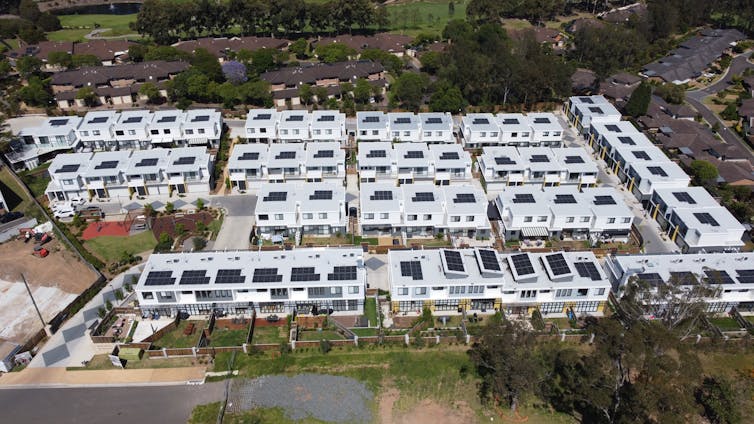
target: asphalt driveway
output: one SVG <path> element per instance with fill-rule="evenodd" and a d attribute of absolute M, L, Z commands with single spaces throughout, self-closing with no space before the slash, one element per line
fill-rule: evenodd
<path fill-rule="evenodd" d="M 254 215 L 257 196 L 255 195 L 245 194 L 247 195 L 239 195 L 220 197 L 216 197 L 212 199 L 212 207 L 223 208 L 226 212 L 222 227 L 212 247 L 215 250 L 225 250 L 248 249 L 250 240 L 251 231 L 254 224 Z"/>

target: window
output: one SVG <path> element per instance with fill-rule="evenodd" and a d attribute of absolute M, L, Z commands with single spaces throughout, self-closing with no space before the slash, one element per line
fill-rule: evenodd
<path fill-rule="evenodd" d="M 417 215 L 415 214 L 411 214 L 413 215 L 408 215 L 408 221 L 416 221 L 417 219 Z"/>
<path fill-rule="evenodd" d="M 450 286 L 449 289 L 449 293 L 452 294 L 465 294 L 466 292 L 466 286 Z"/>
<path fill-rule="evenodd" d="M 431 131 L 425 131 L 424 134 L 425 137 L 430 137 L 431 135 Z"/>
<path fill-rule="evenodd" d="M 260 128 L 260 133 L 266 133 L 267 131 L 267 129 L 265 128 Z"/>
<path fill-rule="evenodd" d="M 316 135 L 321 135 L 321 130 L 317 129 L 315 129 L 314 131 L 313 129 L 313 134 Z"/>
<path fill-rule="evenodd" d="M 124 131 L 120 130 L 116 130 L 115 133 L 115 135 L 119 136 L 123 136 L 124 135 Z"/>
<path fill-rule="evenodd" d="M 150 300 L 154 299 L 154 296 L 152 292 L 142 292 L 142 295 L 143 299 L 148 300 Z"/>
<path fill-rule="evenodd" d="M 566 223 L 573 223 L 575 221 L 575 217 L 567 217 L 566 219 Z"/>
<path fill-rule="evenodd" d="M 294 129 L 293 132 L 294 135 L 299 135 L 299 131 L 298 129 Z M 202 131 L 204 130 L 200 130 L 200 134 L 201 132 Z"/>
<path fill-rule="evenodd" d="M 364 135 L 363 136 L 367 135 L 367 131 L 366 130 L 362 130 L 361 132 L 360 130 L 360 135 Z"/>
<path fill-rule="evenodd" d="M 365 213 L 364 215 L 364 219 L 367 220 L 373 220 L 374 218 L 374 214 L 372 213 Z"/>
<path fill-rule="evenodd" d="M 282 214 L 275 214 L 274 216 L 275 220 L 282 221 L 284 219 L 284 215 Z"/>
<path fill-rule="evenodd" d="M 136 133 L 136 131 L 134 130 L 128 130 L 128 134 L 131 135 L 135 135 Z"/>
<path fill-rule="evenodd" d="M 389 213 L 380 213 L 380 219 L 388 219 L 389 217 Z"/>
<path fill-rule="evenodd" d="M 358 294 L 360 291 L 359 286 L 348 286 L 348 294 Z"/>
<path fill-rule="evenodd" d="M 597 295 L 602 296 L 600 295 L 604 295 L 605 292 L 605 288 L 601 288 L 597 289 Z"/>
<path fill-rule="evenodd" d="M 629 217 L 625 217 L 627 218 L 622 218 L 622 223 L 629 223 L 631 222 L 631 218 Z"/>
<path fill-rule="evenodd" d="M 493 139 L 494 138 L 498 137 L 498 132 L 491 132 L 490 135 Z"/>
<path fill-rule="evenodd" d="M 459 222 L 461 221 L 461 217 L 459 216 L 451 216 L 451 222 Z"/>
<path fill-rule="evenodd" d="M 480 137 L 486 137 L 486 131 L 485 133 L 484 131 L 480 133 Z"/>
<path fill-rule="evenodd" d="M 379 134 L 379 131 L 377 130 L 372 130 L 372 136 L 373 134 L 375 136 Z"/>
<path fill-rule="evenodd" d="M 93 130 L 92 133 L 92 135 L 97 136 L 101 135 L 100 134 L 100 131 L 98 130 Z"/>
<path fill-rule="evenodd" d="M 247 131 L 248 133 L 253 134 L 255 133 L 255 129 L 253 128 L 248 128 Z"/>
<path fill-rule="evenodd" d="M 536 290 L 524 290 L 520 292 L 520 298 L 524 299 L 525 298 L 532 298 L 536 297 Z"/>
<path fill-rule="evenodd" d="M 308 220 L 309 220 L 313 219 L 313 214 L 311 213 L 303 213 L 302 215 L 303 219 Z"/>
<path fill-rule="evenodd" d="M 408 295 L 408 288 L 398 288 L 398 295 Z"/>
<path fill-rule="evenodd" d="M 150 133 L 153 135 L 157 135 L 159 134 L 159 130 L 155 129 L 151 130 L 150 129 Z"/>
<path fill-rule="evenodd" d="M 415 288 L 415 295 L 426 295 L 427 290 L 426 287 L 419 287 Z"/>
<path fill-rule="evenodd" d="M 544 138 L 545 137 L 549 136 L 549 131 L 544 131 L 543 134 Z"/>
<path fill-rule="evenodd" d="M 518 137 L 518 133 L 517 132 L 513 132 L 512 134 L 511 132 L 511 136 L 512 138 L 516 138 Z"/>
<path fill-rule="evenodd" d="M 607 223 L 610 224 L 614 224 L 616 220 L 616 218 L 612 217 L 611 217 L 607 219 Z"/>
<path fill-rule="evenodd" d="M 590 217 L 586 216 L 580 218 L 580 222 L 585 223 L 586 223 L 590 221 Z"/>
<path fill-rule="evenodd" d="M 466 222 L 473 222 L 475 217 L 473 216 L 467 216 L 466 218 Z"/>
<path fill-rule="evenodd" d="M 326 134 L 328 135 L 332 135 L 332 129 L 326 129 Z"/>
<path fill-rule="evenodd" d="M 171 134 L 171 130 L 169 129 L 164 129 L 163 132 L 165 134 Z"/>
<path fill-rule="evenodd" d="M 534 217 L 529 216 L 525 216 L 527 217 L 524 217 L 524 222 L 532 222 L 533 218 Z"/>
<path fill-rule="evenodd" d="M 393 131 L 393 136 L 394 138 L 398 138 L 400 136 L 400 132 L 398 131 Z"/>
<path fill-rule="evenodd" d="M 530 136 L 529 132 L 522 132 L 522 137 L 528 138 Z"/>
<path fill-rule="evenodd" d="M 81 131 L 81 135 L 83 136 L 87 136 L 89 135 L 88 132 L 89 131 Z"/>
<path fill-rule="evenodd" d="M 480 294 L 484 292 L 484 286 L 469 286 L 468 289 L 469 294 Z"/>
<path fill-rule="evenodd" d="M 324 213 L 319 213 L 318 216 L 319 219 L 327 219 L 328 215 L 325 211 Z"/>
<path fill-rule="evenodd" d="M 577 292 L 577 296 L 584 297 L 582 296 L 587 296 L 588 292 L 588 289 L 578 289 Z"/>
<path fill-rule="evenodd" d="M 185 133 L 188 135 L 193 135 L 193 129 L 187 129 L 186 128 Z"/>
<path fill-rule="evenodd" d="M 269 216 L 267 214 L 263 214 L 259 215 L 259 221 L 264 221 L 269 220 Z"/>
<path fill-rule="evenodd" d="M 281 129 L 280 132 L 282 135 L 286 135 L 288 134 L 288 130 L 286 129 Z"/>
<path fill-rule="evenodd" d="M 572 289 L 558 289 L 556 292 L 555 298 L 556 297 L 570 297 L 572 294 Z"/>
<path fill-rule="evenodd" d="M 538 222 L 546 222 L 547 220 L 547 216 L 538 216 L 537 221 Z"/>
<path fill-rule="evenodd" d="M 423 220 L 426 221 L 430 221 L 432 219 L 432 215 L 430 214 L 424 214 L 423 216 Z"/>
<path fill-rule="evenodd" d="M 554 131 L 552 135 L 556 137 L 557 137 L 561 136 L 561 132 L 559 131 Z"/>
<path fill-rule="evenodd" d="M 410 132 L 411 131 L 404 131 L 404 137 L 409 137 L 411 135 Z"/>

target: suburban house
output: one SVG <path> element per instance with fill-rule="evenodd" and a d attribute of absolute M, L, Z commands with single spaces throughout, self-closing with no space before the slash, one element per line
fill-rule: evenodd
<path fill-rule="evenodd" d="M 261 37 L 250 36 L 246 37 L 234 37 L 228 38 L 224 37 L 214 38 L 208 37 L 191 40 L 180 41 L 172 45 L 174 47 L 180 50 L 193 54 L 198 49 L 205 49 L 211 54 L 218 58 L 221 63 L 229 59 L 232 53 L 236 53 L 241 50 L 255 51 L 263 48 L 277 50 L 284 49 L 289 45 L 290 41 L 285 39 L 269 37 Z"/>
<path fill-rule="evenodd" d="M 396 160 L 398 184 L 410 184 L 420 180 L 431 181 L 434 176 L 430 171 L 430 154 L 428 146 L 422 143 L 398 143 L 393 145 L 395 162 Z"/>
<path fill-rule="evenodd" d="M 21 129 L 17 135 L 18 139 L 10 142 L 10 150 L 5 156 L 15 169 L 31 169 L 36 167 L 42 162 L 47 160 L 60 152 L 73 150 L 78 147 L 79 141 L 76 131 L 83 118 L 75 116 L 66 116 L 62 117 L 49 117 L 40 125 Z"/>
<path fill-rule="evenodd" d="M 146 313 L 156 312 L 165 316 L 175 316 L 182 311 L 191 314 L 209 314 L 220 311 L 230 314 L 284 314 L 313 315 L 332 312 L 337 315 L 359 315 L 363 314 L 366 285 L 366 270 L 364 266 L 363 253 L 360 248 L 302 248 L 289 251 L 248 251 L 154 254 L 149 257 L 135 287 L 140 307 Z"/>
<path fill-rule="evenodd" d="M 59 71 L 60 69 L 47 63 L 50 53 L 55 52 L 61 52 L 73 55 L 89 55 L 96 56 L 101 62 L 102 66 L 111 66 L 122 62 L 127 55 L 129 47 L 135 43 L 125 40 L 114 40 L 89 40 L 85 42 L 74 42 L 42 41 L 35 45 L 26 45 L 22 40 L 19 44 L 19 48 L 12 50 L 8 53 L 9 58 L 14 61 L 23 56 L 33 56 L 43 61 L 45 70 L 52 71 Z"/>
<path fill-rule="evenodd" d="M 125 111 L 119 114 L 113 128 L 113 135 L 119 149 L 146 149 L 151 147 L 149 128 L 149 123 L 152 119 L 152 115 L 150 111 L 146 110 L 134 110 L 130 111 Z"/>
<path fill-rule="evenodd" d="M 658 189 L 654 190 L 647 208 L 652 217 L 658 222 L 671 239 L 681 248 L 684 253 L 707 252 L 723 252 L 738 251 L 744 244 L 742 239 L 745 229 L 733 215 L 713 198 L 704 187 L 686 187 L 680 188 Z"/>
<path fill-rule="evenodd" d="M 356 113 L 356 139 L 359 141 L 392 141 L 391 135 L 389 129 L 389 121 L 387 115 L 385 113 L 377 111 L 360 111 Z"/>
<path fill-rule="evenodd" d="M 543 315 L 559 316 L 591 314 L 601 315 L 606 306 L 610 290 L 610 283 L 595 256 L 590 252 L 520 253 L 510 254 L 500 254 L 493 249 L 471 249 L 403 250 L 389 250 L 388 255 L 388 273 L 393 314 L 421 314 L 423 308 L 428 308 L 436 315 L 483 313 L 490 314 L 500 311 L 508 315 L 527 317 L 535 310 L 540 310 Z"/>
<path fill-rule="evenodd" d="M 395 153 L 391 142 L 371 142 L 359 144 L 357 159 L 357 163 L 360 183 L 373 183 L 379 180 L 394 180 L 397 176 L 397 163 L 395 159 Z"/>
<path fill-rule="evenodd" d="M 1 188 L 0 191 L 0 213 L 6 214 L 9 210 L 9 208 L 7 203 L 5 200 Z"/>
<path fill-rule="evenodd" d="M 185 118 L 181 125 L 183 135 L 182 144 L 192 146 L 199 145 L 218 148 L 223 126 L 223 121 L 221 113 L 214 109 L 192 109 L 185 111 Z"/>
<path fill-rule="evenodd" d="M 309 129 L 311 116 L 307 111 L 300 111 L 286 110 L 279 113 L 278 132 L 278 137 L 281 142 L 302 142 L 310 139 Z"/>
<path fill-rule="evenodd" d="M 360 225 L 362 234 L 369 234 L 411 237 L 432 237 L 438 234 L 448 233 L 452 236 L 476 238 L 488 238 L 490 234 L 490 224 L 487 218 L 487 202 L 485 194 L 480 190 L 468 185 L 446 186 L 437 186 L 429 184 L 412 184 L 398 187 L 391 183 L 362 183 L 360 193 Z"/>
<path fill-rule="evenodd" d="M 530 184 L 543 187 L 563 185 L 574 185 L 578 188 L 595 186 L 597 181 L 598 169 L 597 165 L 583 148 L 577 147 L 556 148 L 542 147 L 526 147 L 499 146 L 484 148 L 482 154 L 477 158 L 478 168 L 484 181 L 488 193 L 501 191 L 510 186 Z"/>
<path fill-rule="evenodd" d="M 311 112 L 310 127 L 310 140 L 315 141 L 336 141 L 342 144 L 346 143 L 348 136 L 345 125 L 346 119 L 345 114 L 335 110 L 319 110 Z"/>
<path fill-rule="evenodd" d="M 305 148 L 304 144 L 270 144 L 268 152 L 267 173 L 269 182 L 275 182 L 282 183 L 292 179 L 303 179 L 306 175 L 304 164 L 305 160 Z"/>
<path fill-rule="evenodd" d="M 460 128 L 460 133 L 464 147 L 469 148 L 478 148 L 487 146 L 498 145 L 500 142 L 500 128 L 494 115 L 490 113 L 470 113 L 462 117 Z"/>
<path fill-rule="evenodd" d="M 453 120 L 450 113 L 430 112 L 428 113 L 419 113 L 420 124 L 422 133 L 421 136 L 421 141 L 429 144 L 442 143 L 455 143 L 455 137 L 453 131 Z"/>
<path fill-rule="evenodd" d="M 263 184 L 259 190 L 257 203 L 255 208 L 256 228 L 257 234 L 270 240 L 273 236 L 283 237 L 309 235 L 329 235 L 338 233 L 345 234 L 348 219 L 345 189 L 342 184 L 330 183 L 300 183 Z"/>
<path fill-rule="evenodd" d="M 388 113 L 387 116 L 389 123 L 391 141 L 398 142 L 412 142 L 416 143 L 421 142 L 421 132 L 420 119 L 416 114 L 408 112 L 395 112 L 393 113 Z"/>
<path fill-rule="evenodd" d="M 128 150 L 90 153 L 81 153 L 59 154 L 53 160 L 48 170 L 51 180 L 45 192 L 50 200 L 69 200 L 73 198 L 94 199 L 129 199 L 133 193 L 140 196 L 167 195 L 173 192 L 180 194 L 187 193 L 209 193 L 211 181 L 212 159 L 203 146 L 189 148 L 161 149 L 139 151 Z"/>
<path fill-rule="evenodd" d="M 750 137 L 754 137 L 754 99 L 749 99 L 743 100 L 742 104 L 739 107 L 738 114 L 742 119 L 744 132 Z"/>
<path fill-rule="evenodd" d="M 277 126 L 278 124 L 278 111 L 275 109 L 253 109 L 248 111 L 245 126 L 246 139 L 251 142 L 260 142 L 269 143 L 278 140 Z"/>
<path fill-rule="evenodd" d="M 633 213 L 616 190 L 608 187 L 590 188 L 581 191 L 571 186 L 542 188 L 529 186 L 508 187 L 497 196 L 495 203 L 501 218 L 501 235 L 507 240 L 513 240 L 533 238 L 569 238 L 577 240 L 590 240 L 593 244 L 598 241 L 607 240 L 624 241 L 628 238 L 634 217 Z"/>
<path fill-rule="evenodd" d="M 619 295 L 625 290 L 627 285 L 640 281 L 646 284 L 655 291 L 670 285 L 678 287 L 683 291 L 676 296 L 683 296 L 684 292 L 696 289 L 701 282 L 714 289 L 713 293 L 703 299 L 709 313 L 725 313 L 734 308 L 743 313 L 751 313 L 754 309 L 753 295 L 754 291 L 754 282 L 752 278 L 754 267 L 747 264 L 754 263 L 754 254 L 750 253 L 690 253 L 686 254 L 641 255 L 622 255 L 612 256 L 607 259 L 604 266 L 613 286 L 613 290 Z"/>
<path fill-rule="evenodd" d="M 259 189 L 266 180 L 266 172 L 268 161 L 268 146 L 261 144 L 235 144 L 229 156 L 228 165 L 228 176 L 232 186 L 243 192 L 250 189 Z"/>
<path fill-rule="evenodd" d="M 335 110 L 320 110 L 311 112 L 303 111 L 285 111 L 279 112 L 275 109 L 255 109 L 248 112 L 245 127 L 246 139 L 252 142 L 262 142 L 266 143 L 277 142 L 331 141 L 337 141 L 344 144 L 347 139 L 347 133 L 345 127 L 345 114 Z"/>
<path fill-rule="evenodd" d="M 746 39 L 745 35 L 736 29 L 703 29 L 700 34 L 681 43 L 678 48 L 674 49 L 665 57 L 644 66 L 642 70 L 642 75 L 648 78 L 668 83 L 679 84 L 684 84 L 703 75 L 710 66 L 740 40 Z"/>
<path fill-rule="evenodd" d="M 519 113 L 503 113 L 496 116 L 497 121 L 500 129 L 501 139 L 501 144 L 508 146 L 520 146 L 525 147 L 530 145 L 532 141 L 532 131 L 529 118 L 523 114 Z"/>
<path fill-rule="evenodd" d="M 100 111 L 92 111 L 87 113 L 79 126 L 77 131 L 78 137 L 84 149 L 88 151 L 107 151 L 117 149 L 118 145 L 114 132 L 114 127 L 119 117 L 118 112 L 111 110 L 104 110 Z"/>
<path fill-rule="evenodd" d="M 562 142 L 564 129 L 560 124 L 556 116 L 551 113 L 529 113 L 527 116 L 531 128 L 532 138 L 532 142 L 536 145 L 555 147 L 560 146 Z"/>
<path fill-rule="evenodd" d="M 438 185 L 448 185 L 452 182 L 457 181 L 469 181 L 473 179 L 472 170 L 472 157 L 460 144 L 454 143 L 452 144 L 433 144 L 429 145 L 429 150 L 431 159 L 430 166 L 430 173 L 434 175 L 434 183 Z"/>
<path fill-rule="evenodd" d="M 477 148 L 500 145 L 521 146 L 560 146 L 563 138 L 563 129 L 554 113 L 530 113 L 526 115 L 518 113 L 506 113 L 495 116 L 488 113 L 473 113 L 462 117 L 460 131 L 465 148 Z"/>
<path fill-rule="evenodd" d="M 177 144 L 184 138 L 181 129 L 181 125 L 186 119 L 186 112 L 178 110 L 160 110 L 154 112 L 149 127 L 150 137 L 152 145 L 156 147 L 168 147 Z"/>
<path fill-rule="evenodd" d="M 346 178 L 345 163 L 345 152 L 341 147 L 340 142 L 331 142 L 322 141 L 318 142 L 310 142 L 306 144 L 306 155 L 305 162 L 306 180 L 309 182 L 319 182 L 330 179 L 342 181 Z"/>
<path fill-rule="evenodd" d="M 411 36 L 387 33 L 377 33 L 371 36 L 342 34 L 334 37 L 320 37 L 311 41 L 314 47 L 335 43 L 343 44 L 355 50 L 360 54 L 361 51 L 368 49 L 377 49 L 402 57 L 407 53 L 407 46 L 413 43 L 414 39 Z"/>
<path fill-rule="evenodd" d="M 577 130 L 581 134 L 587 134 L 591 125 L 602 122 L 617 122 L 621 120 L 622 116 L 620 112 L 603 96 L 599 95 L 581 96 L 570 97 L 568 101 L 564 104 L 564 111 L 568 120 Z"/>
<path fill-rule="evenodd" d="M 389 142 L 372 142 L 360 144 L 358 156 L 357 155 L 360 182 L 374 182 L 380 180 L 396 180 L 400 184 L 409 184 L 419 181 L 432 182 L 437 185 L 447 185 L 457 181 L 469 181 L 472 177 L 472 160 L 470 154 L 463 149 L 460 144 L 437 144 L 411 143 L 393 144 Z"/>

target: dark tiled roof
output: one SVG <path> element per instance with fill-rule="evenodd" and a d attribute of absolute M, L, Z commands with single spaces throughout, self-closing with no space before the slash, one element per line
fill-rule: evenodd
<path fill-rule="evenodd" d="M 314 45 L 323 45 L 335 42 L 344 44 L 357 51 L 372 48 L 390 52 L 404 52 L 405 46 L 413 42 L 413 38 L 409 36 L 385 33 L 379 33 L 371 36 L 355 35 L 341 35 L 334 37 L 326 37 L 310 40 Z"/>
<path fill-rule="evenodd" d="M 578 91 L 585 90 L 589 89 L 593 87 L 596 79 L 596 74 L 592 71 L 587 69 L 579 68 L 574 73 L 571 77 L 572 87 L 573 89 Z"/>
<path fill-rule="evenodd" d="M 171 62 L 163 61 L 152 61 L 130 64 L 126 64 L 114 66 L 104 66 L 86 67 L 76 70 L 62 72 L 54 74 L 51 81 L 52 85 L 57 85 L 79 87 L 86 85 L 98 86 L 106 84 L 113 80 L 126 79 L 132 79 L 142 82 L 157 82 L 188 69 L 189 63 L 178 61 Z"/>
<path fill-rule="evenodd" d="M 111 60 L 115 58 L 117 52 L 127 52 L 129 47 L 136 44 L 126 40 L 91 40 L 87 42 L 79 43 L 74 44 L 74 54 L 81 55 L 89 54 L 97 56 L 101 61 Z"/>
<path fill-rule="evenodd" d="M 242 49 L 252 51 L 263 48 L 280 49 L 287 47 L 290 41 L 286 39 L 275 38 L 271 37 L 251 37 L 215 38 L 203 38 L 178 42 L 172 45 L 178 49 L 191 53 L 199 48 L 203 48 L 217 57 L 225 57 L 228 51 L 232 51 L 236 52 Z"/>
<path fill-rule="evenodd" d="M 371 75 L 382 73 L 384 69 L 382 65 L 378 63 L 370 61 L 347 61 L 330 64 L 314 64 L 298 67 L 284 68 L 279 70 L 263 73 L 260 78 L 274 85 L 283 84 L 288 87 L 296 87 L 303 83 L 313 84 L 317 81 L 327 79 L 337 79 L 341 81 L 345 81 L 352 80 L 356 78 L 365 78 Z"/>

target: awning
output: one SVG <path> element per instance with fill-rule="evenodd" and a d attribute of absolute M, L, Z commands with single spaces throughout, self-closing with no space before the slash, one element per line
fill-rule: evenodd
<path fill-rule="evenodd" d="M 524 237 L 546 237 L 550 235 L 549 229 L 546 227 L 525 227 L 520 231 Z"/>
<path fill-rule="evenodd" d="M 321 179 L 323 174 L 321 170 L 309 170 L 308 172 L 307 170 L 306 177 L 309 179 Z"/>
<path fill-rule="evenodd" d="M 174 141 L 173 137 L 154 137 L 154 135 L 151 139 L 151 143 L 154 144 L 174 143 L 172 142 Z"/>
<path fill-rule="evenodd" d="M 198 145 L 207 144 L 208 142 L 208 138 L 204 137 L 200 137 L 196 138 L 189 138 L 188 140 L 188 144 L 194 145 Z"/>
<path fill-rule="evenodd" d="M 376 170 L 361 170 L 359 173 L 361 178 L 376 178 Z"/>

